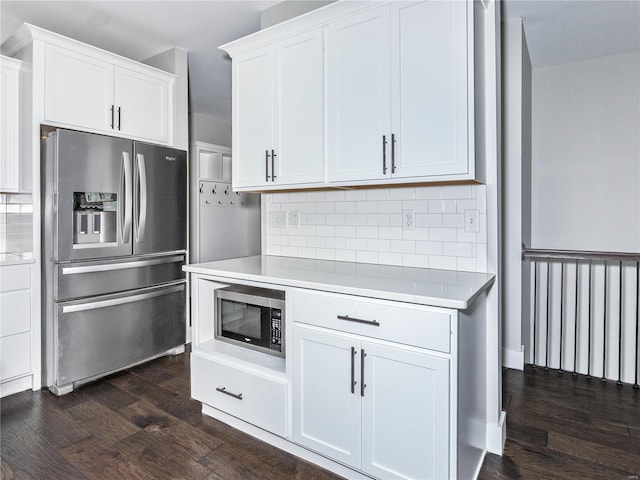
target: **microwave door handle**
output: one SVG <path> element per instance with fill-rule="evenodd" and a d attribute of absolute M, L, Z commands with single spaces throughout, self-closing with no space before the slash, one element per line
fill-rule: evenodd
<path fill-rule="evenodd" d="M 147 216 L 147 179 L 146 174 L 145 159 L 143 154 L 137 153 L 137 162 L 139 174 L 140 190 L 138 230 L 136 242 L 143 242 L 145 233 Z"/>
<path fill-rule="evenodd" d="M 120 208 L 121 218 L 124 217 L 124 221 L 122 229 L 122 243 L 129 243 L 130 239 L 132 219 L 132 206 L 133 202 L 132 185 L 132 175 L 131 160 L 129 152 L 123 151 L 122 153 L 124 176 L 124 181 L 125 197 L 124 206 L 122 201 L 119 202 Z M 122 214 L 124 209 L 124 216 Z"/>

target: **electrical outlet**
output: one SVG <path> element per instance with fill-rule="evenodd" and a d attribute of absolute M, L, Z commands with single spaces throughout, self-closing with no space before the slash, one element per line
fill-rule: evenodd
<path fill-rule="evenodd" d="M 287 214 L 287 226 L 291 228 L 297 228 L 299 225 L 299 216 L 298 211 L 288 211 Z"/>
<path fill-rule="evenodd" d="M 479 232 L 479 227 L 478 223 L 479 219 L 479 210 L 464 210 L 464 231 L 470 233 Z"/>
<path fill-rule="evenodd" d="M 403 210 L 403 214 L 402 212 L 403 218 L 403 230 L 413 230 L 415 227 L 415 215 L 414 210 Z"/>
<path fill-rule="evenodd" d="M 284 228 L 286 220 L 286 212 L 279 211 L 275 212 L 271 212 L 269 215 L 269 226 L 273 228 Z"/>

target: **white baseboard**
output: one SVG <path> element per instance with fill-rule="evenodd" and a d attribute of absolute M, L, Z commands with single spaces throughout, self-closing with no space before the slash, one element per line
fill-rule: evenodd
<path fill-rule="evenodd" d="M 512 350 L 505 348 L 502 349 L 503 366 L 507 368 L 515 369 L 520 370 L 524 370 L 524 346 L 521 346 L 520 350 Z"/>
<path fill-rule="evenodd" d="M 487 423 L 487 429 L 486 448 L 487 452 L 502 456 L 503 451 L 506 439 L 506 412 L 502 411 L 498 423 Z"/>
<path fill-rule="evenodd" d="M 30 389 L 35 390 L 39 390 L 40 388 L 39 384 L 35 384 L 33 381 L 32 374 L 27 376 L 4 382 L 5 383 L 0 384 L 0 397 L 4 397 Z"/>

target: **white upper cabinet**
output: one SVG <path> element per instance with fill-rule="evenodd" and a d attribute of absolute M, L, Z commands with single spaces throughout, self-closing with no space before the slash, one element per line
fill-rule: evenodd
<path fill-rule="evenodd" d="M 170 143 L 172 115 L 173 76 L 144 65 L 133 62 L 125 68 L 87 46 L 87 54 L 78 50 L 47 44 L 45 48 L 44 117 L 47 122 L 103 133 L 113 134 L 160 143 Z"/>
<path fill-rule="evenodd" d="M 320 182 L 324 181 L 323 96 L 323 50 L 322 29 L 312 31 L 283 40 L 274 45 L 252 51 L 234 58 L 233 76 L 234 128 L 234 161 L 233 180 L 234 188 L 270 188 L 286 185 Z"/>
<path fill-rule="evenodd" d="M 221 47 L 233 56 L 234 154 L 236 162 L 233 180 L 234 188 L 261 190 L 322 187 L 338 187 L 450 181 L 470 181 L 480 179 L 475 164 L 474 73 L 474 5 L 472 1 L 428 0 L 423 1 L 359 2 L 337 2 Z"/>
<path fill-rule="evenodd" d="M 15 192 L 20 190 L 19 136 L 19 74 L 20 62 L 3 56 L 0 60 L 0 192 Z"/>
<path fill-rule="evenodd" d="M 469 148 L 473 113 L 468 95 L 469 73 L 468 17 L 472 11 L 467 3 L 450 1 L 427 1 L 423 2 L 396 2 L 349 16 L 328 26 L 328 107 L 329 181 L 336 182 L 401 178 L 441 177 L 467 179 L 472 178 L 473 153 Z"/>
<path fill-rule="evenodd" d="M 390 131 L 390 67 L 389 6 L 381 7 L 331 23 L 328 28 L 328 142 L 329 180 L 343 181 L 376 179 L 388 174 L 388 166 L 384 165 L 386 148 L 383 143 Z"/>

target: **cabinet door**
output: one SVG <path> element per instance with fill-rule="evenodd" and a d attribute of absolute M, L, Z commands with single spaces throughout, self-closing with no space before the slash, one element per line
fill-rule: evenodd
<path fill-rule="evenodd" d="M 392 131 L 396 140 L 395 147 L 394 176 L 401 177 L 465 174 L 469 172 L 468 137 L 468 117 L 467 2 L 433 1 L 421 2 L 391 2 L 391 7 L 392 113 Z"/>
<path fill-rule="evenodd" d="M 77 126 L 112 133 L 112 115 L 114 84 L 114 69 L 113 65 L 98 59 L 70 50 L 47 44 L 46 48 L 45 71 L 45 120 L 72 126 Z"/>
<path fill-rule="evenodd" d="M 401 348 L 363 342 L 362 347 L 366 355 L 364 361 L 365 394 L 362 398 L 362 470 L 378 478 L 392 479 L 399 478 L 441 479 L 449 477 L 449 360 Z"/>
<path fill-rule="evenodd" d="M 359 342 L 343 336 L 295 325 L 293 335 L 294 349 L 293 370 L 294 374 L 293 385 L 293 441 L 343 463 L 360 468 L 360 434 L 361 428 L 359 383 L 352 389 L 351 379 L 360 371 L 358 354 L 352 356 L 352 349 L 359 352 Z"/>
<path fill-rule="evenodd" d="M 324 113 L 323 42 L 322 29 L 317 29 L 312 32 L 297 36 L 283 42 L 277 49 L 277 90 L 274 94 L 278 102 L 277 138 L 275 156 L 274 184 L 297 184 L 324 181 L 324 137 L 323 133 Z"/>
<path fill-rule="evenodd" d="M 328 50 L 327 54 L 328 96 L 327 100 L 328 128 L 328 181 L 365 180 L 383 178 L 390 175 L 389 158 L 385 169 L 383 163 L 383 157 L 387 150 L 383 144 L 383 135 L 389 142 L 390 126 L 390 56 L 389 6 L 384 6 L 353 15 L 329 25 L 327 31 Z"/>
<path fill-rule="evenodd" d="M 18 70 L 12 66 L 3 63 L 0 67 L 0 191 L 10 192 L 19 190 L 19 162 L 18 149 L 19 145 L 18 128 L 18 121 L 19 107 L 18 103 L 19 93 Z M 5 62 L 4 56 L 0 61 Z M 7 62 L 13 62 L 10 58 Z"/>
<path fill-rule="evenodd" d="M 270 177 L 272 168 L 271 149 L 275 150 L 273 135 L 275 120 L 275 87 L 274 56 L 269 49 L 263 49 L 248 56 L 234 59 L 234 79 L 233 83 L 234 121 L 233 147 L 234 161 L 232 173 L 234 187 L 253 187 L 271 184 Z"/>
<path fill-rule="evenodd" d="M 170 143 L 170 133 L 172 105 L 172 81 L 119 67 L 115 67 L 115 92 L 116 118 L 114 128 L 124 135 L 160 143 Z"/>

